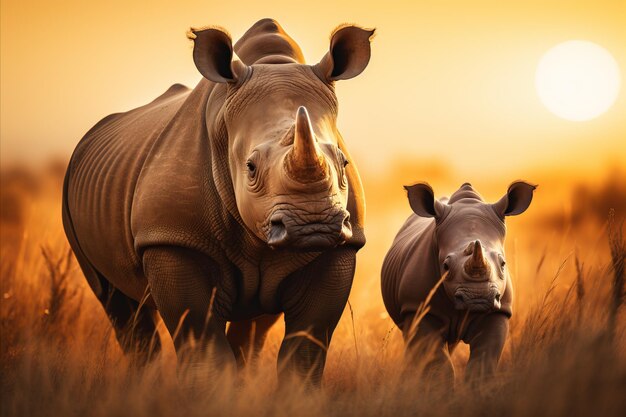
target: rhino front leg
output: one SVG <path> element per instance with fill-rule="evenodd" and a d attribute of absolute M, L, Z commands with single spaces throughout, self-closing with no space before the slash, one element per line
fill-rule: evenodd
<path fill-rule="evenodd" d="M 486 316 L 481 320 L 473 323 L 468 332 L 467 340 L 470 346 L 470 356 L 466 371 L 466 380 L 472 381 L 492 375 L 496 369 L 508 334 L 509 326 L 509 319 L 506 315 L 498 313 L 494 313 Z"/>
<path fill-rule="evenodd" d="M 334 330 L 346 305 L 354 276 L 356 256 L 356 250 L 348 247 L 333 250 L 322 254 L 304 269 L 287 281 L 282 294 L 282 300 L 285 316 L 285 337 L 281 345 L 278 358 L 279 384 L 285 387 L 293 377 L 304 380 L 308 384 L 315 387 L 320 386 L 328 348 Z"/>
<path fill-rule="evenodd" d="M 214 379 L 223 372 L 231 372 L 235 370 L 235 358 L 225 335 L 225 321 L 216 314 L 216 307 L 219 303 L 220 294 L 213 296 L 218 272 L 217 265 L 209 258 L 198 252 L 179 247 L 156 247 L 146 249 L 143 255 L 144 269 L 151 288 L 151 294 L 168 329 L 174 340 L 179 363 L 185 363 L 187 370 L 184 381 L 187 388 L 199 388 L 215 383 Z M 184 343 L 194 337 L 194 350 Z M 211 305 L 213 310 L 208 312 Z"/>
<path fill-rule="evenodd" d="M 439 381 L 447 386 L 454 386 L 455 372 L 450 356 L 448 344 L 444 337 L 443 325 L 438 318 L 430 314 L 426 314 L 419 323 L 413 325 L 411 320 L 406 320 L 403 331 L 406 346 L 405 353 L 405 370 L 408 372 L 418 373 L 429 381 L 433 380 Z"/>

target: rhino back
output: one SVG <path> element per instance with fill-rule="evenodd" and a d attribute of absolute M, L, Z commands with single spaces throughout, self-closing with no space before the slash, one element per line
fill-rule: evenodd
<path fill-rule="evenodd" d="M 127 112 L 108 116 L 95 125 L 79 142 L 69 163 L 64 201 L 66 214 L 69 219 L 77 248 L 96 271 L 105 276 L 118 288 L 130 296 L 141 297 L 145 286 L 140 263 L 133 246 L 133 238 L 130 227 L 130 216 L 135 186 L 145 160 L 154 142 L 168 121 L 180 106 L 188 92 L 186 86 L 174 85 L 154 101 L 146 105 Z"/>

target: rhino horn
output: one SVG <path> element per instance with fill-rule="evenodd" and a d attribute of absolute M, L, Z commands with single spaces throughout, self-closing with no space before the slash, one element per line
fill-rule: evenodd
<path fill-rule="evenodd" d="M 288 153 L 285 159 L 285 165 L 287 172 L 291 178 L 299 182 L 307 183 L 320 181 L 327 176 L 327 169 L 326 160 L 318 143 L 312 128 L 308 112 L 304 106 L 300 106 L 297 112 L 294 133 L 293 147 Z"/>
<path fill-rule="evenodd" d="M 489 264 L 485 258 L 482 246 L 480 240 L 476 240 L 471 246 L 471 252 L 472 256 L 465 262 L 464 267 L 465 271 L 469 276 L 474 277 L 479 277 L 485 275 L 489 268 Z"/>

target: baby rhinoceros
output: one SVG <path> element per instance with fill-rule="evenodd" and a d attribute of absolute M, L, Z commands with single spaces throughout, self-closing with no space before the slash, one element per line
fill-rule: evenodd
<path fill-rule="evenodd" d="M 436 374 L 451 382 L 454 377 L 454 369 L 449 354 L 460 340 L 470 345 L 470 356 L 466 372 L 467 379 L 491 374 L 497 366 L 508 332 L 508 321 L 512 312 L 512 284 L 506 265 L 504 249 L 505 217 L 523 213 L 530 204 L 536 187 L 524 182 L 514 182 L 506 194 L 495 204 L 486 203 L 469 183 L 465 183 L 448 199 L 435 200 L 432 188 L 425 183 L 405 187 L 413 213 L 402 226 L 386 256 L 382 269 L 382 294 L 385 305 L 391 317 L 403 332 L 406 348 L 407 365 L 423 364 L 427 372 Z"/>

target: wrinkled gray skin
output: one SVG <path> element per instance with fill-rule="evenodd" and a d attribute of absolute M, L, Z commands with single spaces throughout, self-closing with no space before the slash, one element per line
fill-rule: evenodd
<path fill-rule="evenodd" d="M 508 321 L 512 313 L 512 286 L 504 254 L 505 216 L 517 215 L 525 211 L 531 202 L 535 186 L 522 182 L 514 182 L 506 193 L 496 204 L 485 203 L 480 195 L 467 182 L 448 199 L 435 200 L 432 189 L 426 184 L 417 184 L 406 188 L 410 205 L 414 212 L 401 228 L 386 256 L 382 269 L 382 294 L 385 305 L 391 317 L 403 332 L 406 344 L 406 359 L 409 366 L 417 363 L 421 357 L 432 355 L 426 368 L 452 382 L 454 371 L 449 355 L 459 341 L 469 343 L 471 352 L 466 375 L 469 379 L 491 374 L 496 368 L 508 331 Z M 435 289 L 427 313 L 420 322 L 413 321 L 434 287 Z"/>
<path fill-rule="evenodd" d="M 204 77 L 193 90 L 176 84 L 150 104 L 127 112 L 108 116 L 91 129 L 79 143 L 70 161 L 64 185 L 63 218 L 65 231 L 87 280 L 107 311 L 122 347 L 139 361 L 147 361 L 157 310 L 172 335 L 181 323 L 176 348 L 192 334 L 199 339 L 198 352 L 213 350 L 209 355 L 194 355 L 191 359 L 194 380 L 210 382 L 216 370 L 230 369 L 261 348 L 268 329 L 283 312 L 287 335 L 305 330 L 322 345 L 302 337 L 284 338 L 278 357 L 281 380 L 288 375 L 308 376 L 311 383 L 319 385 L 331 336 L 347 301 L 354 274 L 356 252 L 364 245 L 364 203 L 360 178 L 336 126 L 337 108 L 334 81 L 354 77 L 364 70 L 370 58 L 370 39 L 374 32 L 349 25 L 334 31 L 329 51 L 316 66 L 305 65 L 300 49 L 275 21 L 266 18 L 252 26 L 233 48 L 240 60 L 234 60 L 230 37 L 219 29 L 192 30 L 194 63 Z M 227 320 L 231 322 L 227 336 L 225 330 Z"/>

